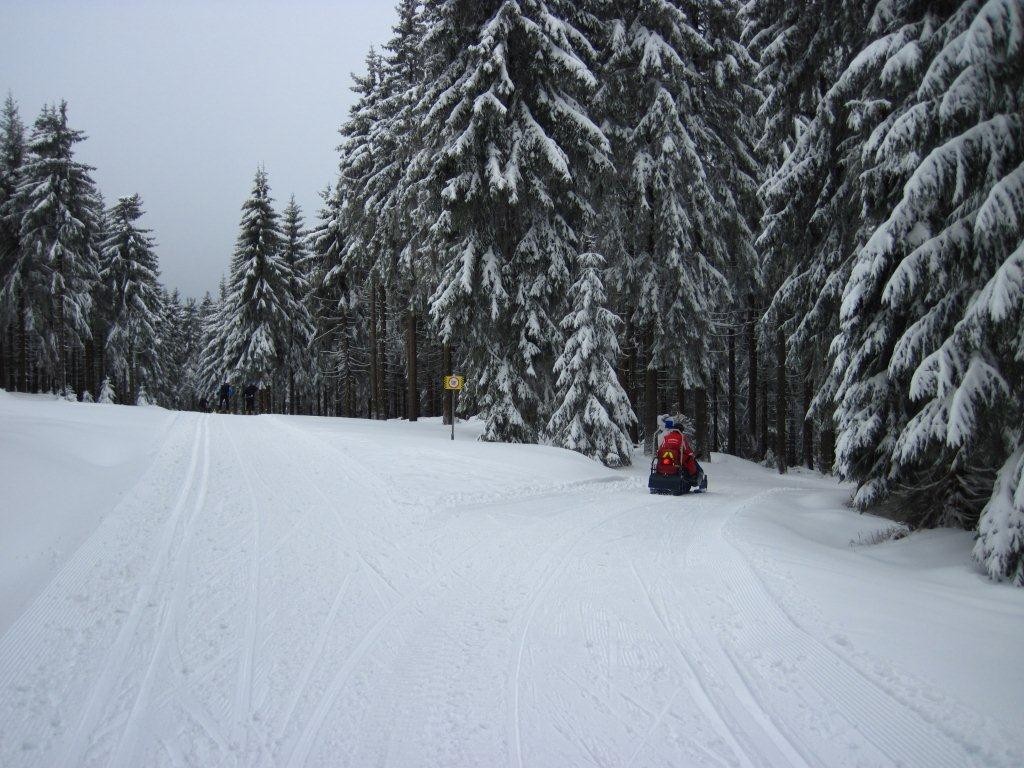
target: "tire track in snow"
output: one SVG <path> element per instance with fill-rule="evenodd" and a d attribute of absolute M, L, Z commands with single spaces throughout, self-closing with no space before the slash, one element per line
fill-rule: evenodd
<path fill-rule="evenodd" d="M 352 544 L 351 530 L 347 529 L 338 513 L 336 500 L 329 497 L 320 487 L 304 462 L 295 460 L 298 452 L 286 452 L 282 435 L 268 433 L 264 430 L 268 426 L 280 427 L 280 421 L 275 418 L 266 419 L 261 418 L 247 421 L 248 426 L 262 429 L 263 435 L 254 442 L 275 455 L 268 463 L 264 453 L 260 454 L 259 461 L 277 472 L 293 471 L 305 481 L 300 486 L 304 491 L 298 502 L 303 509 L 326 508 L 338 529 L 339 537 L 329 536 L 339 547 L 340 553 L 363 564 L 371 579 L 370 572 L 384 582 L 382 575 L 365 562 L 358 547 L 358 539 Z M 286 735 L 289 724 L 294 721 L 297 710 L 303 696 L 310 688 L 316 667 L 323 659 L 330 630 L 341 608 L 353 576 L 360 570 L 358 566 L 346 574 L 342 585 L 335 594 L 329 614 L 321 628 L 313 650 L 300 672 L 299 684 L 294 688 L 276 732 L 278 742 Z M 263 477 L 258 470 L 254 477 L 271 497 L 278 492 Z M 303 432 L 289 425 L 287 430 L 274 430 L 286 433 L 285 442 L 295 435 L 302 436 Z M 292 533 L 311 521 L 308 515 L 292 525 Z M 272 751 L 274 747 L 272 741 L 265 739 L 262 746 Z M 245 464 L 236 443 L 235 448 L 240 464 Z M 247 474 L 247 483 L 251 493 L 254 486 Z M 349 472 L 341 472 L 342 476 L 349 477 Z M 313 496 L 318 496 L 321 501 L 315 501 Z M 319 442 L 307 441 L 319 446 Z"/>
<path fill-rule="evenodd" d="M 391 489 L 404 486 L 396 478 L 381 471 L 380 465 L 370 465 L 353 452 L 345 450 L 307 430 L 303 430 L 286 420 L 271 415 L 267 420 L 276 426 L 301 437 L 308 443 L 312 443 L 332 453 L 339 458 L 340 462 L 332 467 L 346 476 L 354 486 L 367 489 L 372 498 L 385 501 L 393 507 L 409 506 L 408 493 L 403 496 L 396 495 Z M 378 483 L 371 485 L 366 482 L 365 477 L 378 477 Z M 359 473 L 355 473 L 348 468 L 353 465 L 362 469 Z M 406 491 L 415 491 L 411 487 Z"/>
<path fill-rule="evenodd" d="M 295 468 L 306 480 L 304 488 L 318 495 L 336 523 L 341 542 L 356 540 L 356 547 L 347 547 L 349 554 L 366 559 L 359 545 L 375 542 L 379 551 L 398 551 L 395 537 L 384 537 L 377 528 L 369 526 L 362 517 L 354 519 L 343 520 L 338 511 L 338 502 L 326 493 L 307 465 L 299 461 Z M 366 482 L 366 474 L 360 475 L 352 471 L 346 463 L 350 456 L 332 445 L 279 418 L 269 417 L 266 422 L 314 447 L 318 454 L 323 448 L 342 460 L 331 465 L 333 471 L 344 478 L 351 488 L 359 489 L 364 497 L 372 500 L 373 505 L 379 509 L 410 505 L 407 500 L 398 501 L 387 491 Z M 380 572 L 377 568 L 373 568 L 395 593 L 399 592 Z M 412 570 L 419 571 L 425 566 L 422 562 L 414 562 Z M 354 531 L 365 537 L 368 541 L 353 536 Z M 273 440 L 273 444 L 280 452 L 280 446 Z"/>
<path fill-rule="evenodd" d="M 199 460 L 202 426 L 201 422 L 197 424 L 188 472 L 180 493 L 164 526 L 152 567 L 139 588 L 129 614 L 104 659 L 99 677 L 92 687 L 76 727 L 62 752 L 59 765 L 75 766 L 82 761 L 89 746 L 89 738 L 98 726 L 104 710 L 111 700 L 122 664 L 127 657 L 132 641 L 140 626 L 158 581 L 167 564 L 181 518 L 194 485 Z"/>

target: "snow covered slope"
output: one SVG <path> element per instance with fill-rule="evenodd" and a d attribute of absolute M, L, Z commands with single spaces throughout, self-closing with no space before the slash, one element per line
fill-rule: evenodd
<path fill-rule="evenodd" d="M 0 397 L 4 555 L 27 524 L 56 541 L 68 525 L 84 543 L 47 584 L 22 578 L 20 602 L 30 604 L 0 639 L 0 765 L 9 766 L 787 766 L 1019 766 L 1024 764 L 1024 668 L 1015 661 L 1024 624 L 1024 591 L 989 584 L 970 566 L 970 536 L 943 531 L 871 547 L 848 545 L 887 522 L 849 512 L 835 483 L 807 474 L 779 475 L 722 455 L 708 466 L 712 493 L 680 499 L 647 496 L 643 467 L 619 474 L 555 448 L 478 444 L 465 424 L 455 444 L 436 420 L 410 424 L 308 418 L 207 416 L 115 407 L 97 408 Z M 58 478 L 84 483 L 99 471 L 108 477 L 64 498 L 91 510 L 85 523 L 45 509 L 59 501 Z M 32 502 L 32 514 L 9 513 Z"/>
<path fill-rule="evenodd" d="M 52 398 L 9 394 L 0 390 L 0 539 L 0 635 L 91 533 L 124 492 L 132 487 L 153 456 L 174 416 L 160 408 L 131 409 L 91 404 L 73 404 Z"/>

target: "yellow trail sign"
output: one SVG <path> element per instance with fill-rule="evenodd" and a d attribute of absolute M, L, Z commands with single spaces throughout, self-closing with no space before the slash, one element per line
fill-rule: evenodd
<path fill-rule="evenodd" d="M 464 376 L 457 375 L 443 376 L 443 384 L 445 389 L 451 391 L 460 391 L 464 388 L 465 380 Z"/>

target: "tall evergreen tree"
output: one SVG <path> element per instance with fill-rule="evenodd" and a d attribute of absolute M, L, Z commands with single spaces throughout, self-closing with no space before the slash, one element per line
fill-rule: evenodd
<path fill-rule="evenodd" d="M 895 495 L 912 511 L 916 523 L 973 526 L 981 518 L 976 555 L 993 577 L 1024 582 L 1024 493 L 1021 489 L 1024 404 L 1022 253 L 1024 222 L 1024 6 L 1017 0 L 966 0 L 957 4 L 896 2 L 880 3 L 870 26 L 875 40 L 856 61 L 880 72 L 868 95 L 886 96 L 893 107 L 865 144 L 865 210 L 876 211 L 881 223 L 857 255 L 844 296 L 834 369 L 841 441 L 838 459 L 841 471 L 859 483 L 858 502 L 866 505 Z"/>
<path fill-rule="evenodd" d="M 763 127 L 760 148 L 773 159 L 774 171 L 760 191 L 766 207 L 758 243 L 770 292 L 767 313 L 769 331 L 782 326 L 791 352 L 807 369 L 826 352 L 823 340 L 831 339 L 838 327 L 839 305 L 855 251 L 871 227 L 861 216 L 860 175 L 864 171 L 859 150 L 880 117 L 880 102 L 859 99 L 858 88 L 871 73 L 858 63 L 849 68 L 868 41 L 867 28 L 875 2 L 828 3 L 815 0 L 802 6 L 770 0 L 753 0 L 746 9 L 751 49 L 760 57 L 759 83 L 766 93 L 760 115 Z"/>
<path fill-rule="evenodd" d="M 19 246 L 20 213 L 10 203 L 16 191 L 26 148 L 25 130 L 14 98 L 9 93 L 0 116 L 0 335 L 0 346 L 3 356 L 0 366 L 4 374 L 0 382 L 0 387 L 24 388 L 25 358 L 24 352 L 25 336 L 24 319 L 19 292 L 12 286 L 8 289 L 8 283 L 15 280 L 14 272 Z"/>
<path fill-rule="evenodd" d="M 424 5 L 426 89 L 421 101 L 424 147 L 418 158 L 430 194 L 419 203 L 424 222 L 429 222 L 430 244 L 442 264 L 441 281 L 431 301 L 431 312 L 444 341 L 464 344 L 473 376 L 471 396 L 486 418 L 484 440 L 534 441 L 546 421 L 553 385 L 550 372 L 561 337 L 557 319 L 587 216 L 592 213 L 587 182 L 608 168 L 608 142 L 587 109 L 598 81 L 579 53 L 591 46 L 585 37 L 544 0 L 491 0 L 469 3 L 458 0 L 432 0 Z"/>
<path fill-rule="evenodd" d="M 632 444 L 627 431 L 636 418 L 616 373 L 619 349 L 616 331 L 622 321 L 607 308 L 607 297 L 601 275 L 605 260 L 596 254 L 586 253 L 579 257 L 579 277 L 572 288 L 573 306 L 561 325 L 567 336 L 565 346 L 554 367 L 558 390 L 557 405 L 548 425 L 548 432 L 555 444 L 582 453 L 611 467 L 631 465 Z"/>
<path fill-rule="evenodd" d="M 315 330 L 307 299 L 310 288 L 305 272 L 310 260 L 308 241 L 301 210 L 292 196 L 283 212 L 282 223 L 282 248 L 281 257 L 287 270 L 286 294 L 284 301 L 295 312 L 290 318 L 287 343 L 283 357 L 283 376 L 291 412 L 295 413 L 297 389 L 304 385 L 309 366 L 310 346 Z"/>
<path fill-rule="evenodd" d="M 312 289 L 308 299 L 316 326 L 313 350 L 315 357 L 311 374 L 318 388 L 329 382 L 338 387 L 344 415 L 355 416 L 357 399 L 361 402 L 369 397 L 369 389 L 365 383 L 367 368 L 373 364 L 357 358 L 357 346 L 363 352 L 360 338 L 366 325 L 366 304 L 357 288 L 359 280 L 348 257 L 346 217 L 345 212 L 347 205 L 343 175 L 333 189 L 326 189 L 322 195 L 324 203 L 318 215 L 318 223 L 310 234 L 311 257 L 306 272 Z"/>
<path fill-rule="evenodd" d="M 46 106 L 35 123 L 19 182 L 10 206 L 21 213 L 19 231 L 20 247 L 7 275 L 3 290 L 5 296 L 18 296 L 24 302 L 26 331 L 35 341 L 35 362 L 48 371 L 57 387 L 62 390 L 68 384 L 68 365 L 72 349 L 79 349 L 91 335 L 89 322 L 93 288 L 98 272 L 97 240 L 101 211 L 98 193 L 91 176 L 92 168 L 74 160 L 74 146 L 84 139 L 84 133 L 68 127 L 66 102 L 56 107 Z"/>
<path fill-rule="evenodd" d="M 284 365 L 291 331 L 291 317 L 303 317 L 303 308 L 297 306 L 291 291 L 293 277 L 291 269 L 282 256 L 282 236 L 278 216 L 273 208 L 266 171 L 261 168 L 256 173 L 251 194 L 243 205 L 240 230 L 231 266 L 230 282 L 222 321 L 224 370 L 233 373 L 242 382 L 251 382 L 262 388 L 270 387 Z"/>
<path fill-rule="evenodd" d="M 160 345 L 161 335 L 159 328 L 164 310 L 162 290 L 158 280 L 158 261 L 150 231 L 137 226 L 143 212 L 141 198 L 137 194 L 120 200 L 109 210 L 107 236 L 101 245 L 102 281 L 107 290 L 111 306 L 110 324 L 105 346 L 107 371 L 119 384 L 121 402 L 136 402 L 140 386 L 145 386 L 150 393 L 157 393 L 162 382 Z M 174 328 L 175 318 L 169 318 L 169 325 Z"/>
<path fill-rule="evenodd" d="M 206 295 L 200 309 L 200 324 L 201 332 L 200 341 L 193 378 L 193 385 L 200 397 L 212 398 L 220 385 L 229 374 L 225 362 L 226 330 L 229 318 L 227 313 L 226 288 L 222 279 L 217 299 L 213 299 L 209 294 Z"/>
<path fill-rule="evenodd" d="M 400 0 L 397 9 L 400 22 L 393 28 L 394 36 L 385 47 L 386 55 L 382 80 L 383 99 L 377 125 L 383 132 L 382 151 L 377 155 L 387 159 L 373 179 L 376 186 L 382 189 L 381 210 L 385 231 L 392 232 L 390 247 L 395 274 L 390 282 L 399 299 L 395 304 L 404 312 L 401 321 L 405 327 L 406 418 L 418 419 L 420 394 L 418 378 L 418 319 L 427 302 L 434 281 L 433 266 L 423 245 L 426 238 L 415 215 L 416 178 L 408 173 L 413 154 L 420 142 L 416 108 L 423 86 L 423 70 L 419 48 L 424 29 L 419 0 Z"/>
<path fill-rule="evenodd" d="M 612 223 L 605 248 L 623 252 L 613 271 L 621 305 L 631 308 L 631 326 L 645 352 L 648 383 L 645 423 L 648 440 L 652 439 L 657 415 L 657 370 L 677 369 L 684 387 L 709 387 L 714 308 L 723 304 L 730 291 L 725 276 L 733 263 L 743 266 L 732 273 L 746 272 L 753 264 L 752 233 L 747 221 L 756 189 L 758 168 L 750 154 L 752 125 L 748 116 L 752 95 L 745 85 L 755 69 L 739 39 L 736 4 L 647 0 L 610 3 L 611 27 L 601 100 L 614 152 L 617 176 L 604 221 Z"/>

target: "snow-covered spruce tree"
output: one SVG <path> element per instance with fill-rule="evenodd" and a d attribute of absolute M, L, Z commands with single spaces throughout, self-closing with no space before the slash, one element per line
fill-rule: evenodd
<path fill-rule="evenodd" d="M 20 119 L 17 104 L 9 94 L 0 113 L 0 335 L 0 350 L 2 350 L 0 387 L 22 390 L 25 370 L 22 351 L 25 340 L 23 314 L 15 284 L 17 279 L 13 272 L 16 263 L 19 246 L 18 232 L 20 224 L 20 213 L 8 204 L 14 195 L 26 150 L 25 129 Z"/>
<path fill-rule="evenodd" d="M 323 204 L 318 213 L 317 223 L 309 235 L 311 255 L 304 271 L 311 286 L 307 299 L 315 325 L 310 377 L 311 393 L 318 409 L 327 398 L 327 392 L 333 390 L 336 397 L 338 415 L 353 416 L 363 409 L 356 404 L 366 402 L 372 395 L 365 381 L 368 363 L 365 358 L 355 359 L 356 346 L 364 351 L 361 340 L 366 324 L 366 307 L 355 286 L 359 281 L 358 275 L 353 275 L 348 256 L 345 209 L 347 205 L 343 179 L 322 193 Z"/>
<path fill-rule="evenodd" d="M 105 377 L 102 382 L 100 390 L 97 399 L 97 403 L 102 404 L 113 404 L 117 402 L 116 394 L 114 390 L 114 387 L 109 377 Z"/>
<path fill-rule="evenodd" d="M 388 194 L 387 189 L 372 183 L 381 165 L 388 163 L 391 144 L 375 147 L 386 133 L 376 127 L 382 116 L 384 59 L 371 47 L 366 59 L 366 75 L 355 78 L 353 90 L 358 97 L 341 131 L 343 142 L 340 148 L 339 177 L 335 193 L 326 201 L 336 216 L 335 222 L 326 222 L 317 238 L 325 266 L 322 285 L 328 316 L 333 318 L 328 337 L 331 358 L 337 363 L 344 344 L 352 332 L 358 332 L 353 310 L 355 296 L 361 293 L 368 298 L 364 316 L 368 348 L 368 374 L 372 417 L 386 418 L 384 373 L 384 340 L 380 331 L 380 297 L 385 280 L 393 280 L 395 258 L 388 246 L 393 236 L 393 218 L 388 224 L 378 214 L 376 196 Z"/>
<path fill-rule="evenodd" d="M 161 375 L 157 388 L 148 390 L 159 403 L 181 410 L 189 408 L 194 400 L 189 367 L 189 359 L 199 334 L 196 303 L 192 298 L 182 303 L 180 292 L 176 289 L 169 293 L 163 292 L 163 314 L 159 325 L 160 333 L 159 347 Z"/>
<path fill-rule="evenodd" d="M 839 306 L 853 256 L 871 230 L 861 213 L 861 145 L 884 114 L 883 101 L 859 98 L 865 83 L 878 73 L 863 57 L 850 64 L 869 40 L 867 28 L 874 1 L 836 3 L 817 0 L 796 4 L 770 0 L 753 0 L 744 7 L 745 39 L 761 66 L 757 84 L 765 95 L 758 117 L 762 129 L 758 149 L 771 168 L 760 194 L 765 208 L 757 245 L 766 296 L 753 303 L 768 306 L 760 324 L 764 341 L 773 344 L 772 337 L 780 328 L 786 341 L 786 357 L 791 370 L 799 370 L 807 393 L 814 393 L 826 368 L 827 343 L 838 330 Z M 810 430 L 817 421 L 824 429 L 821 454 L 825 461 L 832 460 L 831 409 L 829 397 L 820 397 L 803 429 Z M 805 449 L 813 454 L 813 442 L 805 440 Z"/>
<path fill-rule="evenodd" d="M 284 351 L 282 377 L 283 390 L 287 395 L 287 402 L 290 413 L 296 413 L 298 393 L 305 386 L 309 368 L 310 346 L 314 333 L 314 325 L 307 300 L 310 289 L 305 273 L 310 259 L 308 240 L 301 211 L 292 195 L 282 214 L 282 248 L 281 257 L 288 271 L 286 287 L 287 295 L 286 301 L 296 313 L 290 318 L 287 346 Z"/>
<path fill-rule="evenodd" d="M 4 296 L 18 296 L 24 303 L 26 332 L 32 339 L 35 359 L 29 362 L 44 368 L 60 390 L 68 383 L 68 362 L 72 349 L 80 348 L 91 333 L 89 322 L 93 288 L 98 272 L 97 235 L 101 212 L 99 197 L 88 166 L 74 160 L 74 145 L 84 139 L 84 133 L 68 127 L 66 102 L 57 107 L 47 106 L 36 120 L 16 191 L 9 205 L 21 214 L 19 233 L 20 246 L 4 285 Z"/>
<path fill-rule="evenodd" d="M 393 29 L 394 35 L 385 47 L 386 54 L 382 62 L 378 111 L 371 134 L 372 150 L 376 159 L 374 171 L 367 187 L 372 206 L 376 208 L 377 233 L 371 242 L 371 248 L 379 254 L 375 262 L 385 268 L 383 274 L 395 310 L 403 315 L 399 321 L 404 327 L 405 337 L 404 349 L 407 405 L 405 416 L 411 420 L 418 418 L 420 396 L 417 365 L 418 350 L 417 333 L 419 316 L 426 304 L 435 281 L 428 253 L 422 246 L 427 238 L 421 228 L 422 220 L 415 218 L 416 177 L 409 172 L 412 156 L 420 142 L 420 132 L 415 109 L 421 93 L 423 74 L 419 47 L 423 37 L 423 21 L 420 12 L 420 0 L 401 0 L 397 7 L 399 22 Z"/>
<path fill-rule="evenodd" d="M 217 299 L 211 299 L 203 315 L 201 326 L 202 331 L 200 349 L 197 360 L 194 384 L 203 397 L 212 398 L 220 385 L 231 373 L 226 362 L 226 346 L 231 316 L 229 312 L 226 281 L 221 277 Z"/>
<path fill-rule="evenodd" d="M 155 404 L 147 392 L 144 384 L 140 383 L 135 401 L 135 406 L 146 407 L 151 406 Z"/>
<path fill-rule="evenodd" d="M 161 287 L 158 281 L 158 261 L 150 231 L 137 226 L 144 211 L 138 194 L 121 198 L 108 212 L 108 233 L 101 245 L 101 279 L 107 290 L 111 306 L 110 322 L 105 347 L 106 366 L 110 376 L 118 382 L 121 402 L 135 402 L 140 387 L 146 384 L 151 392 L 156 392 L 162 379 L 159 326 L 164 305 Z"/>
<path fill-rule="evenodd" d="M 186 300 L 186 319 L 185 344 L 183 368 L 184 383 L 190 399 L 187 407 L 196 408 L 204 398 L 209 399 L 209 393 L 200 376 L 202 355 L 206 338 L 206 324 L 215 306 L 212 298 L 208 291 L 200 302 L 190 299 Z"/>
<path fill-rule="evenodd" d="M 863 146 L 866 209 L 882 222 L 858 254 L 844 295 L 834 371 L 840 440 L 837 460 L 842 473 L 859 484 L 856 500 L 862 507 L 894 497 L 918 525 L 973 525 L 981 517 L 976 555 L 993 577 L 1023 582 L 1024 493 L 1020 487 L 1024 385 L 1022 264 L 1024 219 L 1024 8 L 1019 0 L 978 0 L 953 3 L 880 2 L 870 28 L 876 39 L 861 56 L 879 60 L 881 94 L 894 106 Z"/>
<path fill-rule="evenodd" d="M 233 259 L 225 310 L 222 314 L 224 341 L 224 370 L 235 376 L 240 384 L 252 383 L 263 389 L 271 386 L 284 363 L 289 344 L 292 318 L 303 317 L 304 309 L 297 305 L 291 291 L 292 271 L 282 257 L 282 236 L 278 216 L 273 208 L 266 171 L 261 168 L 256 172 L 252 193 L 243 205 L 240 230 Z"/>
<path fill-rule="evenodd" d="M 656 401 L 657 370 L 669 368 L 678 371 L 686 387 L 707 387 L 714 311 L 729 294 L 724 273 L 732 263 L 753 265 L 752 233 L 746 219 L 752 212 L 758 169 L 750 155 L 752 123 L 749 116 L 752 94 L 745 84 L 752 76 L 754 66 L 741 43 L 735 2 L 688 3 L 671 0 L 621 1 L 607 4 L 610 23 L 607 58 L 600 99 L 614 152 L 617 176 L 602 219 L 614 228 L 604 232 L 603 249 L 623 254 L 613 265 L 613 286 L 621 306 L 630 308 L 630 327 L 644 353 L 650 400 Z M 653 436 L 658 403 L 652 401 L 644 411 L 647 437 Z"/>
<path fill-rule="evenodd" d="M 428 194 L 419 201 L 419 212 L 429 227 L 429 247 L 441 262 L 441 280 L 431 300 L 431 314 L 445 342 L 456 342 L 467 354 L 471 386 L 470 397 L 486 418 L 485 441 L 534 442 L 547 421 L 553 397 L 552 364 L 561 340 L 558 318 L 585 217 L 591 213 L 588 182 L 608 166 L 608 142 L 587 111 L 598 80 L 579 55 L 591 47 L 587 39 L 543 0 L 432 0 L 424 5 L 426 86 L 420 106 L 424 143 L 415 165 L 422 172 Z"/>
<path fill-rule="evenodd" d="M 616 332 L 622 321 L 607 308 L 607 297 L 601 275 L 605 260 L 597 254 L 585 253 L 578 258 L 579 276 L 571 291 L 573 307 L 560 324 L 567 337 L 564 348 L 554 365 L 558 389 L 557 406 L 546 429 L 555 444 L 581 453 L 612 468 L 631 465 L 632 445 L 628 431 L 636 419 L 626 394 L 620 384 L 615 367 L 620 353 Z"/>

